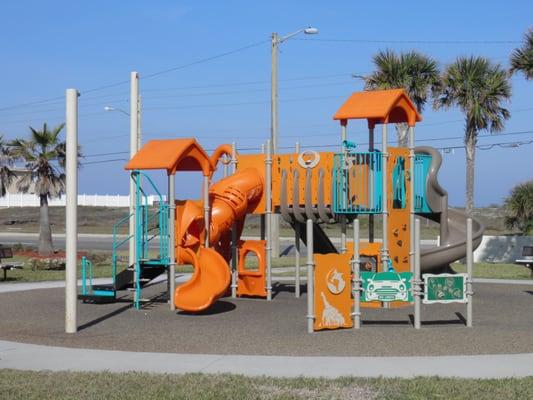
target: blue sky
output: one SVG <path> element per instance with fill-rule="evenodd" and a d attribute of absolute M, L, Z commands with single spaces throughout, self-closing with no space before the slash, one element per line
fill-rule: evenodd
<path fill-rule="evenodd" d="M 296 140 L 307 146 L 333 145 L 339 142 L 339 126 L 331 119 L 334 112 L 349 94 L 362 88 L 361 81 L 352 78 L 350 74 L 365 74 L 372 70 L 371 56 L 381 49 L 406 50 L 415 49 L 436 58 L 443 67 L 460 55 L 483 55 L 506 67 L 511 50 L 519 46 L 525 32 L 532 23 L 533 5 L 530 1 L 508 1 L 503 8 L 487 1 L 405 2 L 303 1 L 142 1 L 138 0 L 46 1 L 5 0 L 0 3 L 0 34 L 2 41 L 0 108 L 0 131 L 7 139 L 28 135 L 28 126 L 40 127 L 42 123 L 57 124 L 64 121 L 64 89 L 71 87 L 81 90 L 79 133 L 86 164 L 80 172 L 80 193 L 128 193 L 128 180 L 121 161 L 99 162 L 123 158 L 124 154 L 96 156 L 100 154 L 128 151 L 129 119 L 121 113 L 103 111 L 106 104 L 128 109 L 129 71 L 140 71 L 143 102 L 143 139 L 195 136 L 206 149 L 213 149 L 217 144 L 236 141 L 239 148 L 258 148 L 269 136 L 270 57 L 269 36 L 274 30 L 283 35 L 308 25 L 319 27 L 320 34 L 312 37 L 299 36 L 282 44 L 280 56 L 280 146 L 293 146 Z M 533 178 L 532 144 L 513 148 L 494 147 L 477 153 L 476 176 L 476 206 L 501 202 L 516 183 Z M 513 133 L 533 130 L 533 83 L 515 75 L 512 79 L 513 99 L 507 106 L 512 115 L 505 128 L 506 135 L 480 138 L 480 144 L 533 141 L 533 133 Z M 463 128 L 462 115 L 458 110 L 433 112 L 428 105 L 423 114 L 424 120 L 417 128 L 417 143 L 441 147 L 462 145 Z M 464 205 L 465 169 L 464 150 L 457 149 L 445 155 L 439 181 L 449 191 L 451 205 Z M 198 197 L 200 185 L 190 175 L 178 178 L 178 198 Z M 148 78 L 151 74 L 181 66 L 261 41 L 265 43 L 237 53 Z M 349 130 L 350 139 L 361 144 L 367 141 L 364 124 L 353 123 Z M 48 99 L 52 100 L 32 105 L 25 104 Z M 112 87 L 93 91 L 116 82 Z"/>

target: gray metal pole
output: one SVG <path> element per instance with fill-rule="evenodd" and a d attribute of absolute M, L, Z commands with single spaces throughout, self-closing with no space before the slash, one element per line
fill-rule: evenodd
<path fill-rule="evenodd" d="M 271 53 L 271 141 L 270 141 L 272 153 L 276 154 L 278 150 L 278 47 L 279 41 L 277 33 L 272 33 L 271 44 L 272 42 Z"/>
<path fill-rule="evenodd" d="M 136 154 L 138 146 L 139 138 L 138 132 L 139 126 L 139 76 L 137 72 L 131 72 L 130 77 L 130 159 Z M 135 216 L 129 219 L 129 234 L 131 238 L 129 241 L 129 264 L 130 266 L 134 264 L 136 259 L 135 232 Z M 136 193 L 135 184 L 130 177 L 130 215 L 134 214 L 135 210 L 135 202 Z"/>
<path fill-rule="evenodd" d="M 387 133 L 387 124 L 383 124 L 382 131 L 382 205 L 383 209 L 382 212 L 382 271 L 388 271 L 389 263 L 388 265 L 389 257 L 388 240 L 387 236 L 388 228 L 388 199 L 387 192 L 388 178 L 387 173 L 388 149 L 387 144 L 388 140 Z"/>
<path fill-rule="evenodd" d="M 173 297 L 175 290 L 175 268 L 176 264 L 175 245 L 175 175 L 168 175 L 168 193 L 169 215 L 169 254 L 170 262 L 168 271 L 169 289 L 169 298 L 170 310 L 175 310 L 175 306 Z"/>
<path fill-rule="evenodd" d="M 265 214 L 261 214 L 260 217 L 260 238 L 261 240 L 265 240 L 266 234 L 265 217 Z M 264 154 L 265 154 L 265 143 L 261 144 L 261 153 Z"/>
<path fill-rule="evenodd" d="M 233 223 L 232 227 L 231 252 L 231 269 L 232 275 L 231 292 L 232 298 L 237 298 L 237 255 L 237 230 L 236 223 Z M 232 146 L 231 162 L 230 160 L 232 174 L 236 173 L 237 164 L 236 153 L 236 145 L 233 141 Z"/>
<path fill-rule="evenodd" d="M 355 329 L 359 329 L 361 325 L 360 298 L 360 230 L 359 219 L 353 219 L 353 231 L 354 251 L 352 261 L 352 287 L 354 300 L 353 313 L 353 324 Z"/>
<path fill-rule="evenodd" d="M 410 234 L 409 257 L 410 271 L 413 272 L 414 270 L 414 257 L 415 225 L 415 195 L 414 190 L 415 186 L 414 182 L 415 176 L 414 177 L 415 169 L 415 152 L 414 150 L 415 144 L 414 127 L 409 127 L 409 149 L 410 169 L 409 173 L 410 175 L 409 188 L 410 196 L 409 194 L 410 208 L 410 218 L 409 222 L 410 228 Z"/>
<path fill-rule="evenodd" d="M 347 249 L 347 222 L 346 215 L 341 215 L 341 247 L 340 251 L 342 255 L 343 254 L 346 253 Z"/>
<path fill-rule="evenodd" d="M 209 192 L 209 177 L 204 175 L 203 180 L 203 192 L 204 212 L 205 234 L 205 248 L 210 248 L 210 215 Z"/>
<path fill-rule="evenodd" d="M 78 91 L 75 89 L 66 89 L 66 162 L 65 166 L 66 174 L 66 260 L 65 283 L 65 333 L 77 333 L 77 199 L 78 185 L 77 181 L 78 169 Z"/>
<path fill-rule="evenodd" d="M 368 219 L 368 233 L 369 243 L 373 243 L 374 241 L 374 216 L 373 214 L 369 214 Z M 370 127 L 372 128 L 369 128 L 369 152 L 373 152 L 374 150 L 374 127 Z"/>
<path fill-rule="evenodd" d="M 308 333 L 313 333 L 314 317 L 314 259 L 313 252 L 314 254 L 313 231 L 313 222 L 311 219 L 307 219 L 306 223 L 307 245 L 307 329 Z"/>
<path fill-rule="evenodd" d="M 473 327 L 473 309 L 472 304 L 473 290 L 472 286 L 473 264 L 473 243 L 472 222 L 472 218 L 467 218 L 466 225 L 467 234 L 466 243 L 466 251 L 467 273 L 467 327 Z"/>
<path fill-rule="evenodd" d="M 226 178 L 228 175 L 228 163 L 229 159 L 227 155 L 225 154 L 224 154 L 222 159 L 223 165 L 223 178 Z"/>
<path fill-rule="evenodd" d="M 271 150 L 271 154 L 278 154 L 279 139 L 278 134 L 278 50 L 279 38 L 278 34 L 274 32 L 271 38 L 271 120 L 271 137 L 270 142 Z M 271 240 L 272 254 L 274 258 L 278 258 L 280 254 L 279 232 L 280 222 L 278 215 L 273 212 L 270 218 L 271 220 Z"/>
<path fill-rule="evenodd" d="M 272 215 L 272 172 L 272 148 L 269 140 L 267 141 L 265 163 L 266 193 L 266 266 L 267 280 L 266 284 L 267 300 L 272 300 L 272 279 L 271 270 L 272 248 Z"/>
<path fill-rule="evenodd" d="M 138 119 L 137 140 L 137 151 L 139 151 L 142 146 L 142 97 L 139 93 L 138 98 Z"/>
<path fill-rule="evenodd" d="M 416 217 L 415 221 L 414 238 L 414 272 L 413 281 L 414 303 L 414 325 L 415 329 L 420 329 L 421 325 L 421 299 L 420 272 L 421 274 L 420 267 L 420 219 Z"/>
<path fill-rule="evenodd" d="M 298 222 L 295 226 L 295 267 L 295 298 L 299 298 L 301 294 L 301 290 L 300 285 L 301 285 L 300 272 L 300 246 L 301 236 L 300 225 Z M 300 154 L 300 143 L 296 141 L 295 150 L 296 154 Z"/>

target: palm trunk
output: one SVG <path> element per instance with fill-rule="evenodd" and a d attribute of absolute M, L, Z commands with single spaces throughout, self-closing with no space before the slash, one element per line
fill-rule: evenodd
<path fill-rule="evenodd" d="M 39 247 L 39 255 L 48 256 L 52 254 L 53 252 L 52 235 L 49 217 L 48 199 L 47 195 L 40 195 L 40 224 Z"/>
<path fill-rule="evenodd" d="M 395 123 L 398 141 L 398 147 L 407 147 L 408 145 L 408 124 L 406 123 L 397 123 L 396 125 Z"/>
<path fill-rule="evenodd" d="M 466 215 L 471 218 L 473 217 L 474 201 L 474 188 L 475 166 L 475 154 L 477 138 L 476 136 L 476 132 L 467 132 L 465 140 L 466 148 L 466 211 Z"/>

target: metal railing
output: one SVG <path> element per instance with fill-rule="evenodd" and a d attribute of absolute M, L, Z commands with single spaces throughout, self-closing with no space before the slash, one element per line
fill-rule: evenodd
<path fill-rule="evenodd" d="M 169 263 L 169 245 L 170 241 L 168 228 L 169 206 L 165 203 L 165 199 L 159 191 L 150 177 L 143 173 L 135 171 L 132 177 L 136 183 L 137 191 L 137 201 L 136 208 L 141 218 L 137 218 L 137 256 L 138 260 L 147 260 L 151 258 L 149 254 L 149 245 L 152 240 L 159 237 L 158 256 L 152 258 L 153 261 L 165 265 Z M 148 200 L 149 196 L 146 194 L 141 185 L 142 177 L 146 180 L 155 192 L 157 197 L 159 198 L 157 210 L 150 214 L 150 206 Z"/>
<path fill-rule="evenodd" d="M 333 195 L 333 209 L 335 214 L 376 214 L 382 212 L 382 199 L 383 195 L 382 180 L 382 154 L 379 152 L 346 152 L 344 153 L 335 154 L 334 158 Z"/>
<path fill-rule="evenodd" d="M 82 258 L 81 276 L 82 284 L 82 295 L 87 295 L 92 292 L 93 270 L 93 263 L 84 256 Z M 88 274 L 86 273 L 88 268 Z"/>

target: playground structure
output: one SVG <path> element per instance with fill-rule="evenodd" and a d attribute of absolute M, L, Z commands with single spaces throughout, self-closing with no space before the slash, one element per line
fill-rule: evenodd
<path fill-rule="evenodd" d="M 437 177 L 441 162 L 440 152 L 430 147 L 414 147 L 414 125 L 422 119 L 404 91 L 400 89 L 354 93 L 333 116 L 341 124 L 341 152 L 296 151 L 288 154 L 272 154 L 269 141 L 264 152 L 253 154 L 238 154 L 234 145 L 220 145 L 210 157 L 194 138 L 149 141 L 124 167 L 130 171 L 137 193 L 135 211 L 116 223 L 114 230 L 112 283 L 108 285 L 92 285 L 90 260 L 84 260 L 82 268 L 83 287 L 79 299 L 97 302 L 114 301 L 119 290 L 132 289 L 135 308 L 141 308 L 143 286 L 162 273 L 168 272 L 168 295 L 171 306 L 189 312 L 199 312 L 207 309 L 219 298 L 227 294 L 272 299 L 271 214 L 278 213 L 295 230 L 295 295 L 300 294 L 300 241 L 307 246 L 308 331 L 359 326 L 359 302 L 368 307 L 399 307 L 425 299 L 423 289 L 434 287 L 442 293 L 447 283 L 422 283 L 421 274 L 446 272 L 449 263 L 462 258 L 480 244 L 484 226 L 472 220 L 470 239 L 466 215 L 448 208 L 447 193 L 438 183 Z M 174 175 L 184 171 L 198 171 L 203 175 L 202 200 L 174 200 Z M 440 223 L 440 246 L 420 249 L 415 220 L 417 215 Z M 347 124 L 350 119 L 367 119 L 369 130 L 369 149 L 361 151 L 347 136 Z M 387 125 L 391 123 L 406 123 L 409 127 L 409 148 L 388 147 Z M 240 240 L 248 214 L 262 216 L 261 240 Z M 168 177 L 167 201 L 144 170 L 164 170 Z M 453 276 L 439 275 L 462 289 L 454 300 L 471 303 L 471 280 L 464 277 L 461 282 L 452 282 Z M 189 281 L 174 289 L 176 265 L 193 265 L 194 271 Z M 133 240 L 135 244 L 135 263 L 122 266 L 118 252 Z M 340 248 L 336 247 L 321 226 L 337 223 L 341 226 Z M 358 216 L 367 215 L 369 220 L 368 241 L 360 241 Z M 126 225 L 135 220 L 135 234 L 121 240 L 117 234 L 121 226 Z M 381 216 L 382 234 L 381 242 L 375 241 L 375 216 Z M 374 133 L 376 125 L 383 125 L 381 147 L 375 148 Z M 214 173 L 222 160 L 226 176 L 217 182 L 212 182 Z M 158 207 L 149 207 L 147 201 L 148 188 L 159 197 Z M 246 256 L 251 253 L 257 256 L 258 266 L 248 266 Z M 347 241 L 347 227 L 351 222 L 354 234 L 353 242 Z M 155 250 L 149 244 L 155 240 L 159 241 Z"/>

